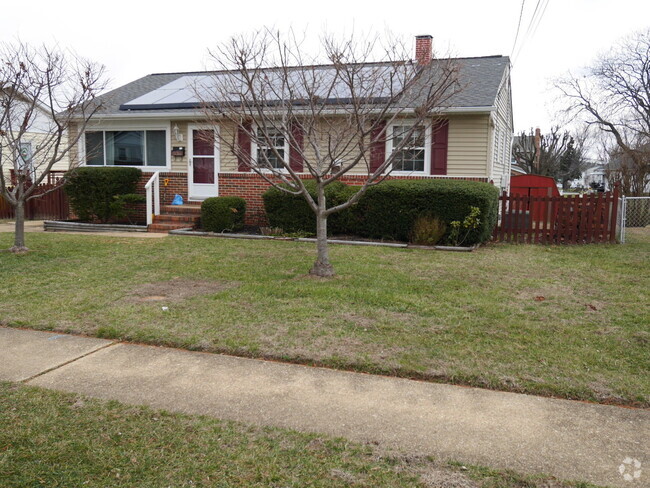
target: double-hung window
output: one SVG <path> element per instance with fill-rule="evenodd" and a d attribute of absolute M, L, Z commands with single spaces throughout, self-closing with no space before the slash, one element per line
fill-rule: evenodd
<path fill-rule="evenodd" d="M 158 167 L 167 165 L 166 130 L 125 130 L 123 131 L 94 131 L 85 133 L 85 139 L 86 165 L 93 166 L 117 166 Z"/>
<path fill-rule="evenodd" d="M 392 166 L 394 171 L 403 172 L 425 172 L 426 136 L 425 126 L 399 125 L 393 125 L 392 131 L 389 135 L 389 142 L 391 145 L 391 150 L 394 154 Z"/>
<path fill-rule="evenodd" d="M 271 170 L 284 168 L 288 155 L 288 142 L 284 134 L 279 130 L 275 128 L 258 128 L 256 132 L 256 145 L 257 149 L 256 160 L 259 167 L 263 169 L 267 169 Z"/>

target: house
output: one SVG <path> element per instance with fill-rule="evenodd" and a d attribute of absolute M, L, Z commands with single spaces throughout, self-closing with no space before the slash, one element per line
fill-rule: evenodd
<path fill-rule="evenodd" d="M 4 115 L 0 124 L 0 150 L 2 151 L 1 168 L 5 181 L 9 184 L 15 181 L 18 172 L 24 172 L 29 180 L 33 180 L 40 175 L 47 165 L 49 152 L 44 149 L 51 147 L 51 135 L 55 132 L 51 115 L 46 107 L 37 101 L 31 99 L 22 93 L 18 93 L 10 87 L 0 87 L 0 101 L 8 102 L 10 109 L 3 107 Z M 70 166 L 69 157 L 65 155 L 52 166 L 47 182 L 62 175 Z M 32 114 L 28 116 L 24 132 L 20 135 L 20 129 L 25 120 L 25 114 Z"/>
<path fill-rule="evenodd" d="M 571 181 L 570 184 L 570 188 L 589 189 L 600 189 L 601 191 L 605 191 L 609 190 L 609 183 L 607 177 L 607 163 L 601 161 L 591 160 L 587 160 L 585 163 L 585 167 L 581 173 L 581 177 Z"/>
<path fill-rule="evenodd" d="M 214 145 L 205 144 L 205 120 L 198 101 L 189 88 L 214 76 L 212 72 L 189 72 L 151 74 L 107 93 L 99 98 L 103 106 L 93 118 L 80 142 L 76 158 L 81 165 L 96 166 L 136 166 L 143 170 L 145 182 L 154 172 L 160 172 L 162 205 L 169 204 L 175 194 L 180 194 L 188 202 L 199 202 L 210 196 L 243 196 L 248 202 L 247 218 L 251 222 L 264 220 L 261 194 L 270 186 L 261 176 L 242 165 L 236 154 Z M 451 178 L 490 182 L 501 188 L 507 188 L 510 176 L 510 159 L 513 131 L 509 57 L 504 56 L 485 56 L 453 59 L 458 66 L 459 82 L 464 88 L 448 100 L 442 112 L 443 121 L 434 132 L 432 121 L 422 132 L 420 159 L 392 174 L 392 178 Z M 417 36 L 416 41 L 416 60 L 431 59 L 431 36 Z M 366 166 L 356 168 L 343 178 L 343 182 L 359 182 L 368 176 Z M 226 133 L 236 133 L 236 128 L 224 122 L 217 129 Z M 380 153 L 391 152 L 391 147 L 388 141 Z M 248 148 L 253 158 L 255 149 L 249 142 Z M 327 70 L 329 66 L 319 66 L 319 70 Z M 304 171 L 298 162 L 297 172 Z"/>

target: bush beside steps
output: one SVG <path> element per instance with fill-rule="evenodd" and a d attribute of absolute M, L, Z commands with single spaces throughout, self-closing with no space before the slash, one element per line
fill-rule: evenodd
<path fill-rule="evenodd" d="M 130 223 L 132 217 L 135 212 L 135 205 L 144 203 L 146 199 L 143 195 L 136 194 L 137 184 L 143 175 L 139 168 L 121 167 L 83 167 L 71 170 L 66 174 L 67 182 L 64 188 L 70 199 L 70 204 L 73 211 L 81 221 L 102 223 L 127 221 Z"/>
<path fill-rule="evenodd" d="M 206 231 L 219 233 L 226 232 L 232 232 L 240 230 L 244 227 L 244 220 L 246 209 L 246 201 L 240 197 L 223 196 L 221 197 L 212 197 L 204 200 L 201 206 L 201 228 Z"/>

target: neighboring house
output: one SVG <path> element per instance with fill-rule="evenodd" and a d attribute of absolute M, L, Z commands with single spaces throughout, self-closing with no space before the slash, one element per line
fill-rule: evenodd
<path fill-rule="evenodd" d="M 522 175 L 527 174 L 526 170 L 519 166 L 516 160 L 512 159 L 511 162 L 511 166 L 510 171 L 511 177 L 514 176 Z M 518 136 L 515 136 L 515 140 L 516 138 Z"/>
<path fill-rule="evenodd" d="M 32 180 L 38 177 L 45 168 L 43 163 L 47 155 L 39 151 L 41 145 L 48 135 L 53 133 L 53 121 L 46 107 L 36 102 L 33 115 L 29 121 L 27 129 L 18 140 L 16 135 L 19 131 L 20 127 L 23 122 L 25 112 L 32 103 L 25 95 L 17 94 L 17 98 L 21 103 L 12 105 L 13 109 L 12 117 L 0 126 L 0 149 L 2 153 L 2 170 L 6 182 L 10 183 L 19 171 L 27 173 Z M 64 157 L 51 168 L 53 174 L 62 173 L 70 168 L 70 162 L 68 157 Z M 0 99 L 6 96 L 11 88 L 5 87 L 4 89 L 0 88 Z"/>
<path fill-rule="evenodd" d="M 161 172 L 160 179 L 167 182 L 163 204 L 169 204 L 175 193 L 181 194 L 186 201 L 199 201 L 211 196 L 239 195 L 247 199 L 251 217 L 263 215 L 261 195 L 269 185 L 258 175 L 247 168 L 229 151 L 205 147 L 205 127 L 199 104 L 194 96 L 189 95 L 191 86 L 212 76 L 210 72 L 153 74 L 136 80 L 99 97 L 103 107 L 93 118 L 80 142 L 77 158 L 80 164 L 91 166 L 135 166 L 142 169 L 147 181 L 153 172 Z M 503 56 L 455 59 L 459 69 L 459 81 L 464 89 L 448 101 L 443 112 L 444 123 L 433 130 L 433 122 L 427 125 L 423 142 L 422 159 L 406 171 L 394 172 L 393 178 L 452 178 L 491 182 L 498 187 L 507 188 L 511 172 L 510 159 L 513 131 L 509 57 Z M 366 167 L 359 167 L 343 178 L 343 182 L 358 182 L 368 175 Z M 236 138 L 236 127 L 224 123 L 217 129 Z M 416 50 L 430 45 L 430 36 L 418 36 Z M 257 149 L 248 144 L 253 158 Z M 385 152 L 392 150 L 387 142 Z M 327 70 L 327 65 L 317 68 Z"/>
<path fill-rule="evenodd" d="M 607 163 L 598 161 L 588 161 L 579 179 L 574 180 L 570 182 L 570 187 L 587 188 L 601 188 L 606 191 L 608 190 L 607 169 Z"/>

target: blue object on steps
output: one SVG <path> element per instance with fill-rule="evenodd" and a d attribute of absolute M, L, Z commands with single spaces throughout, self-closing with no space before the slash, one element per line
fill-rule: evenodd
<path fill-rule="evenodd" d="M 183 205 L 183 199 L 181 195 L 177 194 L 176 194 L 171 204 L 174 205 Z"/>

